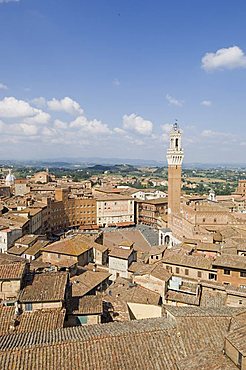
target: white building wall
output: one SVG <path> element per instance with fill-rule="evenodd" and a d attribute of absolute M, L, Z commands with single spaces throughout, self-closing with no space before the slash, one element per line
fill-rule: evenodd
<path fill-rule="evenodd" d="M 143 287 L 148 289 L 154 292 L 159 293 L 164 303 L 165 297 L 165 282 L 154 277 L 148 274 L 144 275 L 138 275 L 131 277 L 133 278 L 133 282 L 135 282 Z"/>
<path fill-rule="evenodd" d="M 160 306 L 158 306 L 147 304 L 132 303 L 128 302 L 127 304 L 130 310 L 134 316 L 137 320 L 150 318 L 161 317 L 162 317 L 162 307 Z"/>
<path fill-rule="evenodd" d="M 97 224 L 100 226 L 120 223 L 125 222 L 134 222 L 134 201 L 126 199 L 122 200 L 113 200 L 97 200 Z"/>
<path fill-rule="evenodd" d="M 21 229 L 17 229 L 11 230 L 7 229 L 9 230 L 4 230 L 0 231 L 0 253 L 4 253 L 13 245 L 16 240 L 22 236 L 22 231 Z"/>
<path fill-rule="evenodd" d="M 132 194 L 131 196 L 134 198 L 142 200 L 150 200 L 155 199 L 168 197 L 166 193 L 159 190 L 155 190 L 154 192 L 138 191 Z"/>
<path fill-rule="evenodd" d="M 117 276 L 123 277 L 126 278 L 128 277 L 128 260 L 122 259 L 115 257 L 109 256 L 109 273 L 113 275 L 109 278 L 112 280 L 115 280 Z"/>
<path fill-rule="evenodd" d="M 30 228 L 31 230 L 29 231 L 33 234 L 36 234 L 34 233 L 41 229 L 42 225 L 42 213 L 40 210 L 40 212 L 30 218 L 31 223 Z"/>

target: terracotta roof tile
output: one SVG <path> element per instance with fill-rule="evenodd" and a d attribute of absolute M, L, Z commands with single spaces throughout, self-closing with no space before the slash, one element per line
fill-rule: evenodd
<path fill-rule="evenodd" d="M 77 236 L 67 238 L 51 244 L 44 248 L 45 253 L 46 252 L 50 252 L 69 255 L 78 256 L 79 256 L 85 252 L 92 248 L 90 240 L 80 235 L 75 235 Z"/>
<path fill-rule="evenodd" d="M 112 275 L 107 272 L 97 271 L 96 272 L 88 270 L 83 273 L 82 274 L 71 277 L 70 280 L 72 284 L 72 296 L 78 296 L 82 297 L 100 284 L 104 282 L 106 280 Z"/>
<path fill-rule="evenodd" d="M 15 263 L 7 264 L 1 264 L 0 267 L 0 280 L 11 279 L 21 279 L 25 271 L 26 265 L 26 263 L 24 262 L 13 262 Z"/>
<path fill-rule="evenodd" d="M 166 264 L 170 264 L 184 266 L 196 268 L 201 269 L 210 270 L 212 267 L 212 259 L 204 257 L 205 256 L 182 255 L 181 253 L 170 252 L 169 249 L 164 255 L 163 260 Z"/>
<path fill-rule="evenodd" d="M 143 320 L 137 320 L 121 323 L 115 323 L 60 329 L 49 332 L 41 332 L 10 335 L 0 337 L 0 368 L 8 369 L 18 368 L 22 370 L 37 369 L 71 369 L 71 363 L 74 369 L 90 369 L 97 370 L 106 368 L 110 370 L 125 369 L 151 370 L 160 369 L 176 369 L 186 357 L 195 356 L 206 351 L 211 351 L 215 354 L 222 350 L 225 336 L 228 330 L 230 318 L 206 317 L 179 318 L 177 325 L 164 318 Z"/>
<path fill-rule="evenodd" d="M 32 283 L 28 285 L 20 292 L 19 299 L 20 302 L 39 302 L 60 301 L 64 301 L 65 291 L 66 287 L 68 278 L 68 274 L 64 272 L 54 272 L 52 273 L 48 273 L 36 274 L 34 275 Z"/>
<path fill-rule="evenodd" d="M 160 301 L 160 294 L 136 284 L 130 282 L 126 279 L 122 278 L 117 278 L 113 284 L 107 289 L 107 294 L 113 298 L 114 298 L 116 302 L 118 298 L 123 301 L 127 303 L 127 302 L 147 304 L 158 305 Z"/>
<path fill-rule="evenodd" d="M 246 270 L 246 257 L 242 256 L 220 255 L 222 256 L 217 257 L 215 261 L 213 262 L 213 266 L 225 267 L 239 269 Z"/>
<path fill-rule="evenodd" d="M 244 356 L 246 356 L 246 321 L 243 326 L 241 326 L 236 329 L 232 330 L 232 332 L 227 335 L 227 340 Z"/>
<path fill-rule="evenodd" d="M 73 302 L 73 314 L 87 315 L 92 314 L 102 314 L 103 312 L 103 307 L 102 298 L 99 296 L 92 295 L 88 295 L 78 299 L 77 302 Z"/>
<path fill-rule="evenodd" d="M 127 249 L 118 247 L 114 247 L 109 254 L 109 257 L 119 258 L 121 259 L 125 259 L 127 260 L 134 251 L 131 247 L 131 249 Z"/>
<path fill-rule="evenodd" d="M 199 352 L 193 355 L 188 356 L 184 359 L 179 362 L 178 365 L 178 369 L 181 370 L 195 370 L 199 369 L 206 370 L 237 370 L 238 368 L 229 358 L 218 351 L 214 351 L 210 350 L 211 351 L 205 351 Z"/>

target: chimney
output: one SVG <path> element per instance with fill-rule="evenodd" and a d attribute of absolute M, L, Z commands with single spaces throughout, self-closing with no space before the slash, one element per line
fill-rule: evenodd
<path fill-rule="evenodd" d="M 16 328 L 19 324 L 19 320 L 18 322 L 17 318 L 13 318 L 13 320 L 11 320 L 10 327 L 10 331 L 15 331 Z"/>

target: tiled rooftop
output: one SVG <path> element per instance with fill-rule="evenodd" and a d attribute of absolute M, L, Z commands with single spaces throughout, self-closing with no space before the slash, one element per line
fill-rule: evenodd
<path fill-rule="evenodd" d="M 173 252 L 169 252 L 171 251 L 167 250 L 164 255 L 163 260 L 166 264 L 178 265 L 188 267 L 200 269 L 210 270 L 212 267 L 212 259 L 203 256 L 183 255 L 179 253 Z"/>
<path fill-rule="evenodd" d="M 107 272 L 97 271 L 92 271 L 88 270 L 83 273 L 82 274 L 71 277 L 72 287 L 72 297 L 77 296 L 82 297 L 100 284 L 106 280 L 112 275 Z"/>
<path fill-rule="evenodd" d="M 245 310 L 241 308 L 225 306 L 220 308 L 206 307 L 200 308 L 202 307 L 181 306 L 182 307 L 177 306 L 165 305 L 165 310 L 175 317 L 231 317 Z"/>
<path fill-rule="evenodd" d="M 102 298 L 99 296 L 93 295 L 89 295 L 78 299 L 76 303 L 74 301 L 73 308 L 73 314 L 82 315 L 98 314 L 102 314 L 103 312 L 103 307 Z"/>
<path fill-rule="evenodd" d="M 133 249 L 127 249 L 118 247 L 114 247 L 109 254 L 109 257 L 119 258 L 121 259 L 125 259 L 127 260 L 133 252 Z"/>
<path fill-rule="evenodd" d="M 28 248 L 25 252 L 26 255 L 33 255 L 33 256 L 37 253 L 43 249 L 41 248 L 45 248 L 50 242 L 46 240 L 37 240 L 32 246 Z"/>
<path fill-rule="evenodd" d="M 28 246 L 22 245 L 14 245 L 14 246 L 9 249 L 8 249 L 7 253 L 10 254 L 18 256 L 22 256 L 24 252 L 28 249 Z"/>
<path fill-rule="evenodd" d="M 230 333 L 227 336 L 227 340 L 244 356 L 246 356 L 246 321 L 245 321 L 243 326 L 241 326 L 234 330 Z"/>
<path fill-rule="evenodd" d="M 27 247 L 30 246 L 28 245 L 34 242 L 38 239 L 38 235 L 37 235 L 28 234 L 23 236 L 14 242 L 16 243 L 14 244 L 23 244 Z"/>
<path fill-rule="evenodd" d="M 13 279 L 21 279 L 24 273 L 26 267 L 26 263 L 24 262 L 15 262 L 10 264 L 11 263 L 1 264 L 0 267 L 0 280 Z"/>
<path fill-rule="evenodd" d="M 204 351 L 196 353 L 197 354 L 187 356 L 186 358 L 180 361 L 177 365 L 178 370 L 195 370 L 199 369 L 206 370 L 238 370 L 238 367 L 234 365 L 234 364 L 229 358 L 222 354 L 222 352 L 209 350 L 208 351 Z"/>
<path fill-rule="evenodd" d="M 71 363 L 74 369 L 90 369 L 97 370 L 101 369 L 118 370 L 123 369 L 130 370 L 135 369 L 139 370 L 174 369 L 184 369 L 183 362 L 186 357 L 188 365 L 192 364 L 191 357 L 200 358 L 201 364 L 206 363 L 201 355 L 206 351 L 212 351 L 214 357 L 223 351 L 224 338 L 228 331 L 230 319 L 229 317 L 181 317 L 177 324 L 171 323 L 168 319 L 162 318 L 116 323 L 61 329 L 48 332 L 25 333 L 0 337 L 0 368 L 8 369 L 18 368 L 22 370 L 37 369 L 71 369 Z M 221 357 L 222 364 L 225 357 Z"/>
<path fill-rule="evenodd" d="M 32 281 L 30 285 L 28 285 L 20 292 L 19 299 L 20 302 L 40 302 L 59 301 L 63 301 L 64 299 L 68 276 L 66 272 L 52 272 L 54 273 L 49 273 L 35 274 Z"/>
<path fill-rule="evenodd" d="M 134 244 L 134 249 L 140 252 L 148 252 L 150 249 L 150 245 L 147 240 L 146 240 L 138 229 L 134 228 L 135 229 L 126 229 L 110 231 L 105 231 L 103 237 L 103 244 L 109 248 L 110 249 L 121 244 L 123 241 L 127 241 L 135 243 Z"/>
<path fill-rule="evenodd" d="M 175 291 L 169 290 L 165 298 L 170 301 L 178 302 L 183 303 L 189 305 L 194 305 L 198 306 L 199 304 L 199 296 L 193 295 L 195 294 L 190 294 L 179 291 Z"/>
<path fill-rule="evenodd" d="M 160 296 L 159 294 L 141 286 L 130 282 L 126 279 L 122 278 L 117 278 L 113 284 L 107 289 L 107 294 L 116 300 L 117 302 L 117 298 L 127 303 L 128 302 L 147 304 L 158 305 L 160 300 Z M 105 299 L 106 301 L 106 296 Z"/>
<path fill-rule="evenodd" d="M 64 320 L 65 316 L 65 310 L 57 309 L 53 309 L 39 310 L 32 312 L 24 312 L 16 318 L 15 312 L 15 308 L 13 305 L 12 307 L 0 306 L 0 335 L 4 335 L 12 333 L 19 333 L 39 331 L 45 331 L 57 329 L 63 327 Z M 15 325 L 14 329 L 11 329 L 11 324 L 12 326 L 15 320 Z"/>
<path fill-rule="evenodd" d="M 239 269 L 244 270 L 246 270 L 246 257 L 242 256 L 223 255 L 220 256 L 219 255 L 213 263 L 213 266 L 223 267 Z"/>
<path fill-rule="evenodd" d="M 45 253 L 46 252 L 50 252 L 68 255 L 79 256 L 85 252 L 92 248 L 91 243 L 91 241 L 85 237 L 80 235 L 75 235 L 77 236 L 67 238 L 51 244 L 44 248 Z"/>

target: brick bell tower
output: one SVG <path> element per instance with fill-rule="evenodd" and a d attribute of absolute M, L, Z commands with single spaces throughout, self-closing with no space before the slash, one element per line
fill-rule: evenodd
<path fill-rule="evenodd" d="M 177 122 L 175 122 L 170 132 L 169 137 L 169 147 L 167 151 L 168 173 L 168 227 L 172 227 L 172 216 L 175 214 L 180 214 L 181 190 L 181 179 L 183 156 L 184 158 L 183 150 L 181 144 L 181 140 L 182 134 L 180 129 L 178 126 Z"/>

